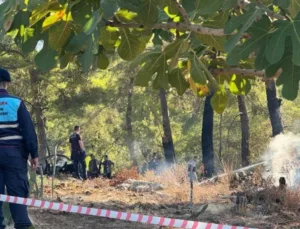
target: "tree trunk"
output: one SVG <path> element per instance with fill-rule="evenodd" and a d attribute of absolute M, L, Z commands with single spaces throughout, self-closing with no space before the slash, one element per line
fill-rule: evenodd
<path fill-rule="evenodd" d="M 277 97 L 275 82 L 274 80 L 270 81 L 267 81 L 266 83 L 266 87 L 267 101 L 269 113 L 272 129 L 272 136 L 274 137 L 279 134 L 282 133 L 283 133 L 283 128 L 280 110 L 281 100 L 280 101 Z"/>
<path fill-rule="evenodd" d="M 33 110 L 36 121 L 37 130 L 38 144 L 39 156 L 40 158 L 48 156 L 47 155 L 47 141 L 46 137 L 45 124 L 43 118 L 43 111 L 41 102 L 39 98 L 40 97 L 39 92 L 39 81 L 38 77 L 39 73 L 37 70 L 30 69 L 29 71 L 30 75 L 31 88 L 33 99 Z"/>
<path fill-rule="evenodd" d="M 249 122 L 246 105 L 245 102 L 245 97 L 241 95 L 238 96 L 238 105 L 240 114 L 241 126 L 242 137 L 241 144 L 241 150 L 242 164 L 243 168 L 244 166 L 248 166 L 250 164 L 249 162 L 250 156 L 249 143 L 250 130 L 249 132 Z"/>
<path fill-rule="evenodd" d="M 214 170 L 214 157 L 213 136 L 213 126 L 214 114 L 213 109 L 210 102 L 213 95 L 212 93 L 211 95 L 207 96 L 205 100 L 204 110 L 203 114 L 202 131 L 202 148 L 203 162 L 205 170 L 205 176 L 209 178 L 212 177 Z"/>
<path fill-rule="evenodd" d="M 127 133 L 126 138 L 126 142 L 129 150 L 130 156 L 131 159 L 134 166 L 136 166 L 138 165 L 137 160 L 134 149 L 134 141 L 132 123 L 132 100 L 134 84 L 134 78 L 130 78 L 129 84 L 128 87 L 127 101 L 126 120 L 126 129 Z"/>
<path fill-rule="evenodd" d="M 223 142 L 222 137 L 222 130 L 223 120 L 223 116 L 221 113 L 220 117 L 219 130 L 219 156 L 218 154 L 219 158 L 219 161 L 222 162 L 222 151 L 223 149 L 222 140 Z"/>
<path fill-rule="evenodd" d="M 168 106 L 166 97 L 166 93 L 164 89 L 160 89 L 159 93 L 160 97 L 161 109 L 162 113 L 162 117 L 163 125 L 164 135 L 162 139 L 162 142 L 164 150 L 164 155 L 167 163 L 172 164 L 175 162 L 175 153 L 174 146 L 173 142 L 171 129 L 168 111 Z"/>

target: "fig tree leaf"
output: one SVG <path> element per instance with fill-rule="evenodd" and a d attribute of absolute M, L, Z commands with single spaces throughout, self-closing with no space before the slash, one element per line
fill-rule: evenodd
<path fill-rule="evenodd" d="M 294 64 L 300 66 L 300 14 L 298 14 L 298 16 L 294 19 L 296 20 L 289 21 L 279 20 L 273 23 L 275 24 L 276 30 L 270 35 L 270 39 L 266 48 L 266 59 L 272 64 L 274 64 L 281 60 L 284 54 L 286 45 L 285 47 L 286 40 L 288 37 L 291 38 L 293 49 L 292 47 L 293 53 L 292 60 Z"/>
<path fill-rule="evenodd" d="M 252 6 L 251 9 L 240 16 L 232 16 L 230 20 L 226 23 L 224 30 L 225 34 L 230 34 L 234 32 L 236 30 L 238 30 L 236 34 L 232 35 L 232 37 L 226 42 L 225 47 L 225 51 L 228 52 L 232 51 L 233 49 L 239 41 L 245 31 L 247 31 L 250 26 L 259 18 L 260 18 L 265 11 L 264 9 L 258 7 Z"/>
<path fill-rule="evenodd" d="M 183 95 L 188 88 L 189 88 L 189 84 L 186 80 L 184 76 L 181 72 L 179 68 L 172 70 L 169 74 L 169 82 L 171 85 L 171 86 L 176 88 L 178 95 Z"/>

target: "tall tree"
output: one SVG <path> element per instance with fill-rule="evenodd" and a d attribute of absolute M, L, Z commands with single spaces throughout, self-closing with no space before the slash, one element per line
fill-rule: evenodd
<path fill-rule="evenodd" d="M 126 142 L 128 146 L 129 151 L 131 160 L 132 160 L 134 166 L 136 166 L 138 165 L 134 147 L 134 140 L 132 124 L 132 99 L 134 87 L 134 79 L 132 76 L 129 80 L 127 97 L 127 101 L 126 118 L 126 132 L 127 130 L 126 138 Z"/>
<path fill-rule="evenodd" d="M 238 106 L 240 114 L 241 128 L 242 137 L 241 142 L 241 152 L 242 166 L 248 166 L 250 163 L 250 158 L 249 139 L 250 135 L 249 120 L 246 105 L 245 101 L 245 97 L 243 95 L 239 95 L 237 96 L 238 102 Z"/>
<path fill-rule="evenodd" d="M 272 136 L 274 137 L 279 134 L 282 133 L 283 133 L 283 127 L 282 123 L 281 114 L 280 110 L 281 100 L 277 98 L 277 94 L 276 90 L 275 81 L 273 80 L 265 82 L 266 88 L 267 102 L 272 129 Z"/>
<path fill-rule="evenodd" d="M 172 133 L 171 129 L 169 116 L 167 99 L 166 97 L 166 93 L 164 89 L 160 89 L 159 92 L 160 101 L 161 107 L 162 120 L 163 124 L 163 128 L 164 134 L 162 138 L 162 141 L 164 152 L 166 162 L 171 164 L 175 162 L 175 151 L 173 142 Z"/>
<path fill-rule="evenodd" d="M 30 68 L 29 71 L 31 87 L 32 97 L 32 101 L 33 111 L 36 122 L 37 130 L 39 154 L 41 158 L 47 156 L 47 151 L 48 149 L 47 144 L 46 129 L 44 119 L 44 109 L 43 107 L 40 89 L 40 84 L 41 80 L 40 77 L 40 73 L 37 69 Z"/>
<path fill-rule="evenodd" d="M 213 133 L 214 117 L 214 113 L 213 109 L 211 105 L 211 100 L 213 96 L 212 94 L 208 96 L 207 96 L 205 100 L 203 116 L 202 127 L 202 148 L 203 162 L 205 169 L 205 173 L 206 177 L 212 177 L 214 170 L 214 156 L 213 137 Z"/>

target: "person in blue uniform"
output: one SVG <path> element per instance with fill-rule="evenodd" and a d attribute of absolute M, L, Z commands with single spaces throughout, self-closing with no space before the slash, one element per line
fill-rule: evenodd
<path fill-rule="evenodd" d="M 38 166 L 38 148 L 37 137 L 34 126 L 29 113 L 23 101 L 19 98 L 8 94 L 7 89 L 11 79 L 9 72 L 7 70 L 0 68 L 0 194 L 5 194 L 5 188 L 8 195 L 26 198 L 29 196 L 29 189 L 27 173 L 27 161 L 30 155 L 32 169 L 36 170 Z M 10 204 L 10 210 L 16 229 L 27 229 L 31 226 L 31 222 L 28 216 L 27 207 L 23 205 Z M 4 219 L 2 209 L 2 203 L 0 203 L 0 229 L 5 229 L 3 222 Z"/>
<path fill-rule="evenodd" d="M 85 180 L 87 179 L 86 170 L 86 166 L 85 157 L 86 157 L 82 140 L 80 134 L 80 128 L 79 126 L 75 126 L 74 129 L 74 133 L 70 136 L 69 141 L 70 144 L 71 158 L 73 160 L 74 166 L 75 176 L 76 178 Z M 82 169 L 82 174 L 80 171 L 80 166 L 79 168 L 80 165 Z"/>

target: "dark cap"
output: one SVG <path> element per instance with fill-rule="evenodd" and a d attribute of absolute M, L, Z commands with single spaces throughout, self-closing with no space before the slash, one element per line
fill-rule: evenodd
<path fill-rule="evenodd" d="M 0 82 L 6 81 L 7 82 L 11 82 L 11 78 L 9 72 L 6 70 L 2 68 L 0 68 Z"/>

